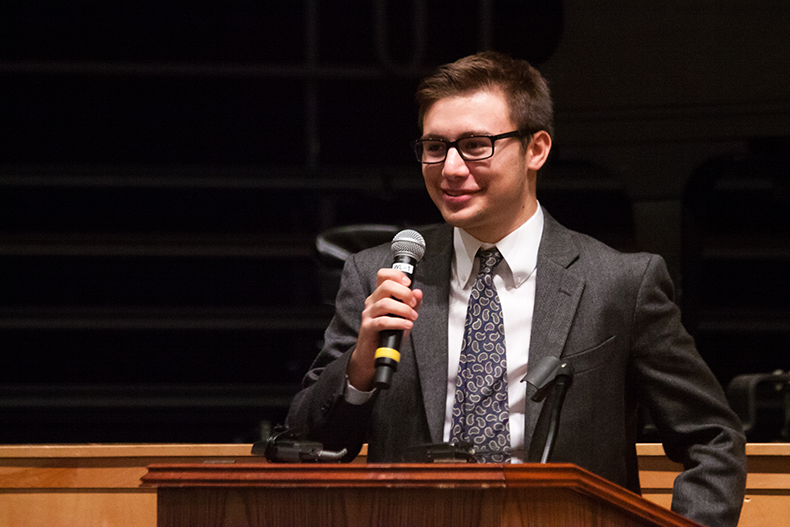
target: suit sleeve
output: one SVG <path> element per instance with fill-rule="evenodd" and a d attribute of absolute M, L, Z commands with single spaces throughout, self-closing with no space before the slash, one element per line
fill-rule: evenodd
<path fill-rule="evenodd" d="M 658 429 L 666 452 L 670 459 L 683 464 L 684 470 L 674 481 L 672 510 L 705 525 L 736 525 L 743 502 L 746 476 L 745 440 L 740 421 L 730 408 L 720 385 L 696 349 L 694 341 L 681 324 L 679 310 L 672 299 L 673 286 L 661 257 L 653 256 L 648 264 L 640 285 L 635 311 L 633 353 L 631 364 L 641 402 L 647 406 Z"/>
<path fill-rule="evenodd" d="M 375 283 L 370 283 L 369 272 L 360 271 L 358 267 L 359 260 L 356 254 L 347 260 L 343 270 L 340 289 L 337 296 L 335 314 L 325 333 L 323 346 L 303 380 L 303 388 L 292 400 L 285 426 L 297 431 L 305 438 L 323 443 L 325 448 L 338 451 L 344 448 L 349 449 L 345 460 L 351 460 L 357 455 L 364 441 L 376 395 L 363 405 L 353 405 L 345 401 L 346 373 L 347 364 L 355 347 L 365 300 L 370 294 Z M 375 268 L 372 273 L 375 280 Z"/>

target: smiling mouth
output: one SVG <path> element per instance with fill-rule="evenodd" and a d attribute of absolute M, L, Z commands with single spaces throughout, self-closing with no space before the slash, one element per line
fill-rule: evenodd
<path fill-rule="evenodd" d="M 473 193 L 469 191 L 452 190 L 442 189 L 442 192 L 446 195 L 450 197 L 460 197 L 470 195 Z"/>
<path fill-rule="evenodd" d="M 446 206 L 453 208 L 463 207 L 469 204 L 473 198 L 474 192 L 464 191 L 456 191 L 442 190 L 443 196 L 442 200 Z"/>

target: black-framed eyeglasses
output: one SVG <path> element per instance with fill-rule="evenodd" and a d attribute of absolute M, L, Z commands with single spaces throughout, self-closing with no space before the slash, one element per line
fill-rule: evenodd
<path fill-rule="evenodd" d="M 445 162 L 449 149 L 454 147 L 464 161 L 479 161 L 492 157 L 494 153 L 494 145 L 497 140 L 501 139 L 526 135 L 519 131 L 513 131 L 501 134 L 489 136 L 467 136 L 452 142 L 439 139 L 421 139 L 414 141 L 412 145 L 418 161 L 423 164 L 433 164 Z"/>

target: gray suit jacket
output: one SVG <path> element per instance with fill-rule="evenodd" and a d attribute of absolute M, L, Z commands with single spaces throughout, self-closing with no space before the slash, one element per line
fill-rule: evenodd
<path fill-rule="evenodd" d="M 649 410 L 670 459 L 684 464 L 685 470 L 675 481 L 672 509 L 692 519 L 708 525 L 736 525 L 745 492 L 745 440 L 739 420 L 730 409 L 719 384 L 697 352 L 693 341 L 681 324 L 671 282 L 662 259 L 654 254 L 622 254 L 587 236 L 564 228 L 547 213 L 538 256 L 535 308 L 529 356 L 530 364 L 552 354 L 571 362 L 576 374 L 566 397 L 557 441 L 551 462 L 572 462 L 635 492 L 640 492 L 636 454 L 637 408 L 640 403 Z M 348 448 L 352 459 L 365 441 L 369 444 L 368 459 L 372 462 L 399 461 L 404 449 L 420 443 L 441 443 L 445 416 L 447 365 L 447 323 L 453 228 L 443 225 L 424 230 L 427 250 L 415 273 L 415 287 L 424 290 L 424 300 L 414 327 L 401 349 L 402 357 L 391 388 L 361 406 L 349 405 L 344 398 L 346 364 L 355 344 L 365 298 L 374 290 L 377 269 L 392 265 L 388 245 L 357 253 L 346 262 L 333 320 L 325 333 L 325 344 L 304 381 L 305 389 L 294 398 L 286 424 L 331 449 Z M 545 439 L 548 405 L 530 400 L 534 389 L 523 383 L 527 391 L 525 450 Z"/>

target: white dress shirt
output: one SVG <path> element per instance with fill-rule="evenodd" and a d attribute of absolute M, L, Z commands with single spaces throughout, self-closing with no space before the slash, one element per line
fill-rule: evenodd
<path fill-rule="evenodd" d="M 523 452 L 526 387 L 522 380 L 526 376 L 535 296 L 537 258 L 544 220 L 542 209 L 538 206 L 536 213 L 525 223 L 516 230 L 495 244 L 484 244 L 461 229 L 454 228 L 454 255 L 452 260 L 448 329 L 448 372 L 445 420 L 443 440 L 449 442 L 452 425 L 452 411 L 455 397 L 456 383 L 468 301 L 479 267 L 476 254 L 480 247 L 487 249 L 495 245 L 505 259 L 494 269 L 494 282 L 502 307 L 504 317 L 509 409 L 510 413 L 509 422 L 514 463 L 525 459 Z"/>

